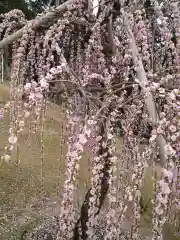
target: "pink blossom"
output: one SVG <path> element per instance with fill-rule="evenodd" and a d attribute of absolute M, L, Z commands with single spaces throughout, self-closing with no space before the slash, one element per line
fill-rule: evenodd
<path fill-rule="evenodd" d="M 48 89 L 49 87 L 49 83 L 46 83 L 48 82 L 44 79 L 41 79 L 40 82 L 41 87 L 45 89 Z"/>
<path fill-rule="evenodd" d="M 162 215 L 164 212 L 162 208 L 158 206 L 155 208 L 155 210 L 158 215 Z"/>
<path fill-rule="evenodd" d="M 176 126 L 172 125 L 170 125 L 169 128 L 172 133 L 173 133 L 177 131 Z"/>
<path fill-rule="evenodd" d="M 163 169 L 162 172 L 163 172 L 163 176 L 169 178 L 167 179 L 171 182 L 173 178 L 173 172 L 169 170 L 165 169 Z"/>
<path fill-rule="evenodd" d="M 31 87 L 31 83 L 26 83 L 26 85 L 24 87 L 25 91 L 28 91 L 26 92 L 30 91 Z"/>
<path fill-rule="evenodd" d="M 169 184 L 165 182 L 162 180 L 160 181 L 159 182 L 161 189 L 162 193 L 166 194 L 170 194 L 170 191 Z"/>
<path fill-rule="evenodd" d="M 79 134 L 79 143 L 85 144 L 87 141 L 87 140 L 84 134 Z"/>

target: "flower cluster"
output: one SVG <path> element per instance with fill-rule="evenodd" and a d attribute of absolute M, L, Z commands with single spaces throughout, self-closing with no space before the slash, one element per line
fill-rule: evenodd
<path fill-rule="evenodd" d="M 11 101 L 0 110 L 0 119 L 3 119 L 5 113 L 10 109 L 11 119 L 8 140 L 9 144 L 5 149 L 5 155 L 1 157 L 4 162 L 9 162 L 15 145 L 18 144 L 20 133 L 24 132 L 26 120 L 30 115 L 35 115 L 37 123 L 40 119 L 45 100 L 50 95 L 54 94 L 53 89 L 63 93 L 69 99 L 66 103 L 67 127 L 69 135 L 67 143 L 67 161 L 61 206 L 60 219 L 60 235 L 70 240 L 73 236 L 74 228 L 80 229 L 85 239 L 92 239 L 98 224 L 99 213 L 107 194 L 108 206 L 105 212 L 105 234 L 102 239 L 118 239 L 129 202 L 133 208 L 131 234 L 131 239 L 139 239 L 138 225 L 141 217 L 140 210 L 141 187 L 146 163 L 151 164 L 150 158 L 153 154 L 152 168 L 162 163 L 162 175 L 160 179 L 155 179 L 155 191 L 153 205 L 153 240 L 161 239 L 163 224 L 170 219 L 168 212 L 171 208 L 172 202 L 179 203 L 180 196 L 179 187 L 180 168 L 179 164 L 180 156 L 180 95 L 179 84 L 180 76 L 179 72 L 180 64 L 179 60 L 180 50 L 179 10 L 174 7 L 167 11 L 169 5 L 167 1 L 160 6 L 157 1 L 150 1 L 153 9 L 152 17 L 147 14 L 150 10 L 138 3 L 135 10 L 128 2 L 121 1 L 123 7 L 119 12 L 117 1 L 102 0 L 104 1 L 91 1 L 87 6 L 79 1 L 75 1 L 67 7 L 66 11 L 51 27 L 49 22 L 36 31 L 34 27 L 37 19 L 29 22 L 23 30 L 22 38 L 13 45 L 13 49 L 11 69 Z M 88 197 L 83 204 L 80 215 L 80 221 L 77 222 L 75 199 L 75 193 L 77 189 L 77 180 L 83 151 L 87 144 L 92 156 L 90 163 L 92 175 L 90 181 L 91 187 Z M 2 16 L 0 27 L 0 39 L 6 37 L 14 31 L 18 24 L 23 25 L 26 21 L 24 16 L 19 10 L 14 10 Z M 116 138 L 114 128 L 121 128 L 123 132 L 122 150 L 115 148 Z M 147 136 L 146 151 L 141 151 L 142 135 L 143 130 Z M 43 126 L 41 132 L 41 150 L 44 151 L 43 134 Z M 115 156 L 114 151 L 120 152 L 120 157 Z"/>
<path fill-rule="evenodd" d="M 83 152 L 84 146 L 87 141 L 87 138 L 91 137 L 90 136 L 90 130 L 87 124 L 87 122 L 83 127 L 81 120 L 76 116 L 72 116 L 72 112 L 68 111 L 68 124 L 69 136 L 68 140 L 67 161 L 67 167 L 65 175 L 66 177 L 63 188 L 63 195 L 61 205 L 61 210 L 59 224 L 60 222 L 60 235 L 68 237 L 70 239 L 73 235 L 74 223 L 76 219 L 76 216 L 74 206 L 74 197 L 76 190 L 76 182 L 80 166 L 80 161 L 82 157 L 81 154 Z M 77 133 L 78 130 L 78 135 Z"/>
<path fill-rule="evenodd" d="M 25 18 L 25 16 L 21 10 L 15 9 L 7 13 L 3 14 L 0 15 L 0 21 L 1 19 L 0 26 L 0 39 L 2 39 L 13 33 L 15 31 L 24 25 L 27 21 Z"/>
<path fill-rule="evenodd" d="M 107 139 L 109 142 L 109 146 L 108 151 L 110 156 L 109 161 L 110 161 L 109 178 L 108 185 L 109 183 L 109 193 L 107 194 L 108 200 L 108 204 L 109 204 L 106 216 L 107 220 L 106 227 L 106 233 L 104 237 L 104 239 L 109 240 L 113 238 L 116 239 L 119 234 L 118 227 L 118 221 L 117 214 L 115 210 L 117 206 L 117 183 L 116 185 L 117 177 L 117 160 L 118 160 L 117 156 L 113 156 L 115 152 L 115 143 L 114 130 L 113 123 L 115 122 L 117 111 L 113 111 L 112 113 L 111 111 L 109 118 L 110 118 L 107 123 Z"/>

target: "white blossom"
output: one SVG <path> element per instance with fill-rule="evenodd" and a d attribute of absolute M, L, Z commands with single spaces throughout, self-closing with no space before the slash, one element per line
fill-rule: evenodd
<path fill-rule="evenodd" d="M 13 135 L 9 137 L 8 140 L 10 144 L 15 144 L 17 141 L 17 137 L 14 135 Z"/>
<path fill-rule="evenodd" d="M 6 155 L 3 156 L 2 159 L 5 163 L 9 163 L 10 159 L 10 156 L 6 154 Z"/>

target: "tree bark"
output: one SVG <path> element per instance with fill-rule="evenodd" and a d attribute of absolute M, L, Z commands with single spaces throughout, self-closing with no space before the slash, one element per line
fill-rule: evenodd
<path fill-rule="evenodd" d="M 34 25 L 34 29 L 36 29 L 44 24 L 45 24 L 50 20 L 52 20 L 66 11 L 67 11 L 69 6 L 75 2 L 75 0 L 68 0 L 68 1 L 64 3 L 57 7 L 54 11 L 50 11 L 45 14 L 41 19 L 36 21 Z M 1 41 L 0 42 L 0 49 L 1 49 L 9 45 L 18 39 L 22 37 L 24 30 L 27 27 L 25 26 L 19 30 Z"/>
<path fill-rule="evenodd" d="M 129 25 L 128 19 L 126 13 L 123 13 L 124 25 L 125 28 L 128 34 L 130 39 L 129 48 L 131 49 L 132 53 L 133 62 L 136 67 L 136 74 L 139 81 L 139 85 L 140 85 L 142 90 L 144 94 L 145 103 L 150 117 L 151 117 L 152 123 L 154 127 L 157 127 L 159 120 L 159 118 L 154 101 L 151 93 L 146 91 L 148 90 L 146 88 L 148 85 L 148 80 L 144 68 L 141 57 L 139 55 L 137 47 L 133 33 Z M 162 167 L 166 167 L 166 156 L 164 148 L 166 144 L 166 142 L 164 138 L 161 134 L 159 134 L 156 140 L 159 147 L 160 160 L 160 164 Z"/>

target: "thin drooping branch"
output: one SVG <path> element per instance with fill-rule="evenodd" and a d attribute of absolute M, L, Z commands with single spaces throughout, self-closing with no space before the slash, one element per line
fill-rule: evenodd
<path fill-rule="evenodd" d="M 96 213 L 94 213 L 94 216 L 97 216 L 99 213 L 102 207 L 108 191 L 109 187 L 109 181 L 110 157 L 111 157 L 109 152 L 108 150 L 108 146 L 105 148 L 102 146 L 104 141 L 106 141 L 106 123 L 107 119 L 105 118 L 103 122 L 100 123 L 99 128 L 99 135 L 102 136 L 101 142 L 100 145 L 101 145 L 99 150 L 98 153 L 99 156 L 103 156 L 106 152 L 107 154 L 105 158 L 104 156 L 104 159 L 105 163 L 103 168 L 102 171 L 103 176 L 101 180 L 101 187 L 99 199 Z M 74 233 L 73 240 L 77 240 L 81 239 L 85 240 L 88 239 L 87 232 L 88 212 L 89 207 L 89 203 L 91 196 L 91 187 L 87 192 L 83 203 L 81 209 L 80 217 L 79 218 L 76 224 L 74 229 Z M 79 230 L 80 228 L 82 230 L 80 231 Z M 80 232 L 82 233 L 82 235 L 81 236 Z"/>
<path fill-rule="evenodd" d="M 76 1 L 74 0 L 68 0 L 68 1 L 62 4 L 56 8 L 52 11 L 47 12 L 47 13 L 34 23 L 34 25 L 33 29 L 36 29 L 45 24 L 50 20 L 52 20 L 64 13 L 64 12 L 68 10 L 68 7 L 74 3 Z M 0 49 L 1 49 L 11 44 L 18 39 L 22 37 L 24 30 L 26 27 L 25 25 L 24 27 L 14 33 L 1 41 L 0 42 Z"/>
<path fill-rule="evenodd" d="M 156 108 L 153 98 L 152 94 L 151 93 L 147 91 L 148 84 L 148 80 L 146 74 L 142 61 L 142 60 L 138 52 L 137 46 L 135 40 L 135 39 L 128 21 L 128 18 L 126 13 L 122 11 L 123 13 L 124 26 L 128 34 L 130 39 L 129 44 L 129 48 L 131 49 L 132 53 L 133 62 L 136 68 L 136 74 L 139 81 L 139 83 L 144 94 L 145 103 L 150 117 L 153 125 L 155 127 L 157 127 L 159 121 L 159 117 Z M 160 133 L 157 137 L 157 143 L 159 148 L 160 162 L 160 163 L 162 167 L 166 167 L 166 159 L 165 150 L 164 148 L 166 144 L 166 142 L 164 138 Z"/>

